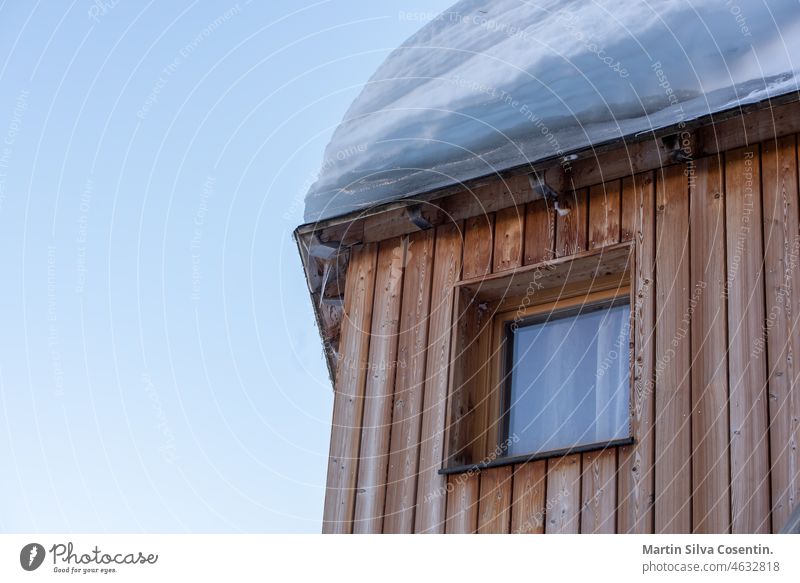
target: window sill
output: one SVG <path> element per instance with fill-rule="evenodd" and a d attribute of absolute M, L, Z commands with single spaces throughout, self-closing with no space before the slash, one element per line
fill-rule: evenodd
<path fill-rule="evenodd" d="M 504 457 L 499 457 L 492 460 L 476 463 L 443 468 L 438 470 L 439 475 L 446 475 L 466 473 L 475 473 L 486 469 L 529 462 L 581 453 L 631 445 L 635 442 L 632 436 L 627 438 L 578 446 L 569 448 L 538 453 Z"/>

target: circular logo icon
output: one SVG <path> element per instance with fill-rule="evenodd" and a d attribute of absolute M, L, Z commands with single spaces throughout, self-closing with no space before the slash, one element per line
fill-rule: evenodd
<path fill-rule="evenodd" d="M 45 549 L 41 544 L 35 543 L 29 543 L 23 547 L 20 553 L 20 563 L 23 569 L 27 571 L 32 571 L 38 568 L 43 562 L 45 558 Z"/>

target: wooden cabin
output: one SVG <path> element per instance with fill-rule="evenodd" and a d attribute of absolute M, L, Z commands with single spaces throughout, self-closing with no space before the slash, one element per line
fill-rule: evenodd
<path fill-rule="evenodd" d="M 780 532 L 798 504 L 800 485 L 800 298 L 798 190 L 798 141 L 800 106 L 794 94 L 591 148 L 568 152 L 564 156 L 301 226 L 296 232 L 335 390 L 323 530 L 332 533 L 757 533 Z M 614 352 L 612 391 L 570 389 L 569 370 L 552 373 L 561 390 L 548 392 L 543 411 L 561 424 L 544 438 L 534 435 L 536 411 L 524 410 L 530 399 L 515 394 L 515 382 L 531 391 L 546 390 L 526 360 L 533 358 L 539 371 L 562 359 L 574 364 L 594 337 L 592 374 L 600 375 L 601 333 L 586 315 L 618 308 L 623 315 L 612 328 L 624 342 L 606 343 L 606 354 Z M 535 336 L 570 317 L 574 325 L 561 331 L 565 342 L 542 344 Z M 584 406 L 590 411 L 573 416 L 583 433 L 570 437 L 571 414 Z M 523 343 L 521 331 L 540 329 Z"/>
<path fill-rule="evenodd" d="M 800 123 L 799 14 L 795 0 L 748 6 L 746 20 L 737 20 L 724 0 L 683 4 L 496 0 L 490 3 L 461 0 L 387 56 L 348 110 L 327 146 L 322 172 L 306 195 L 305 224 L 295 231 L 335 392 L 323 531 L 337 533 L 766 533 L 797 529 L 800 522 L 800 238 L 798 136 Z"/>

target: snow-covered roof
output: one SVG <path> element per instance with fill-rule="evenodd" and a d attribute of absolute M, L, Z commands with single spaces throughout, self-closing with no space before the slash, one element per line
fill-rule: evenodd
<path fill-rule="evenodd" d="M 800 61 L 800 7 L 797 0 L 538 0 L 463 0 L 429 22 L 385 60 L 350 107 L 331 139 L 317 180 L 306 196 L 305 221 L 313 222 L 568 153 L 592 145 L 686 122 L 703 116 L 799 90 L 795 59 Z M 399 18 L 425 19 L 427 15 L 398 13 Z"/>

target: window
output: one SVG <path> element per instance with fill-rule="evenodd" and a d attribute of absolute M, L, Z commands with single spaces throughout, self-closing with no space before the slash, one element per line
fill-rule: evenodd
<path fill-rule="evenodd" d="M 532 455 L 597 444 L 606 444 L 629 437 L 630 308 L 625 298 L 554 311 L 542 310 L 518 321 L 505 322 L 505 349 L 506 367 L 503 415 L 503 427 L 508 456 Z"/>
<path fill-rule="evenodd" d="M 462 472 L 474 467 L 485 467 L 633 443 L 630 419 L 631 358 L 630 341 L 632 334 L 631 299 L 632 245 L 625 243 L 500 273 L 459 281 L 454 288 L 454 321 L 446 425 L 444 466 L 439 470 L 444 474 Z"/>

